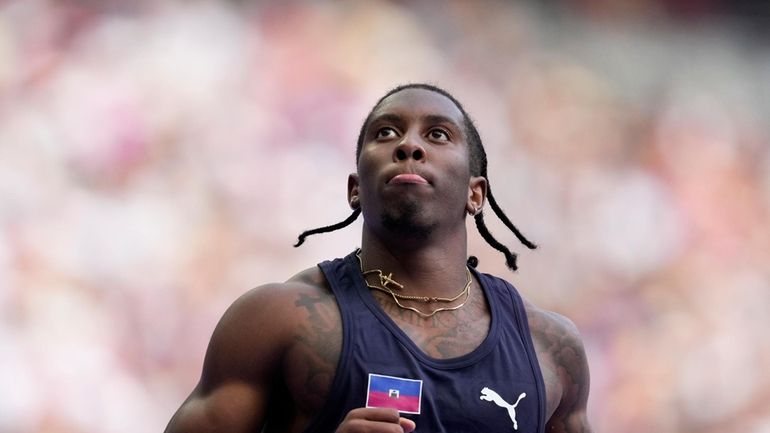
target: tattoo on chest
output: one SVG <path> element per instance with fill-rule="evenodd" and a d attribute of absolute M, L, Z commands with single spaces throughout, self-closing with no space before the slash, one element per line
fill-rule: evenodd
<path fill-rule="evenodd" d="M 375 296 L 385 312 L 409 337 L 421 350 L 431 357 L 439 359 L 448 359 L 464 355 L 474 350 L 485 338 L 489 329 L 489 317 L 483 297 L 475 297 L 465 306 L 459 310 L 440 312 L 428 318 L 423 318 L 411 311 L 400 308 L 389 298 L 376 292 Z"/>

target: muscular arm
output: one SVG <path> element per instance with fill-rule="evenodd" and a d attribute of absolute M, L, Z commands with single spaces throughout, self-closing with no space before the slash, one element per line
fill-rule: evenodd
<path fill-rule="evenodd" d="M 271 389 L 271 381 L 278 372 L 290 329 L 290 321 L 286 314 L 280 286 L 274 285 L 255 289 L 244 295 L 231 306 L 219 322 L 213 334 L 206 353 L 201 379 L 198 384 L 170 421 L 165 433 L 229 432 L 234 433 L 259 431 L 265 419 L 268 399 Z"/>
<path fill-rule="evenodd" d="M 549 416 L 546 425 L 546 433 L 592 433 L 587 417 L 587 406 L 590 384 L 590 378 L 586 355 L 578 330 L 570 320 L 557 314 L 537 309 L 529 305 L 528 312 L 531 329 L 545 381 Z"/>

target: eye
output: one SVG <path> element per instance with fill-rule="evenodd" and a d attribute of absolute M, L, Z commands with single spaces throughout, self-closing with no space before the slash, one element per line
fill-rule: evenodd
<path fill-rule="evenodd" d="M 384 127 L 377 130 L 375 138 L 378 139 L 385 139 L 394 138 L 398 135 L 397 134 L 396 130 L 391 127 Z"/>
<path fill-rule="evenodd" d="M 440 141 L 449 141 L 450 137 L 449 138 L 449 133 L 443 129 L 439 128 L 433 128 L 435 129 L 431 129 L 428 133 L 428 137 L 433 140 Z"/>

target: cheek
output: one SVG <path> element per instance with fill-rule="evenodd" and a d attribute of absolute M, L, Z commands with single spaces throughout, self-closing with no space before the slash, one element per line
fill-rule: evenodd
<path fill-rule="evenodd" d="M 371 158 L 368 158 L 369 155 L 365 154 L 362 154 L 358 161 L 356 166 L 359 176 L 371 172 L 372 167 Z"/>
<path fill-rule="evenodd" d="M 458 182 L 463 184 L 463 188 L 466 188 L 469 184 L 471 176 L 471 171 L 467 160 L 457 158 L 451 165 L 447 166 L 447 171 L 450 177 Z"/>
<path fill-rule="evenodd" d="M 362 196 L 372 192 L 376 186 L 375 173 L 376 166 L 372 163 L 371 159 L 366 159 L 362 156 L 357 165 L 357 171 L 359 178 L 359 192 Z"/>
<path fill-rule="evenodd" d="M 365 146 L 360 155 L 357 164 L 357 169 L 359 176 L 365 176 L 374 177 L 375 173 L 378 173 L 382 166 L 391 162 L 392 150 L 385 146 Z"/>

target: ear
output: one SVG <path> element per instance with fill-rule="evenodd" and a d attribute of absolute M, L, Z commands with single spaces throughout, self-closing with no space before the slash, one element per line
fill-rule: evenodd
<path fill-rule="evenodd" d="M 474 216 L 481 211 L 485 203 L 487 192 L 487 179 L 481 176 L 472 176 L 469 181 L 468 198 L 466 205 L 466 210 L 468 214 Z"/>
<path fill-rule="evenodd" d="M 351 209 L 355 210 L 360 208 L 359 193 L 359 176 L 355 173 L 351 173 L 348 178 L 347 192 L 348 202 Z"/>

